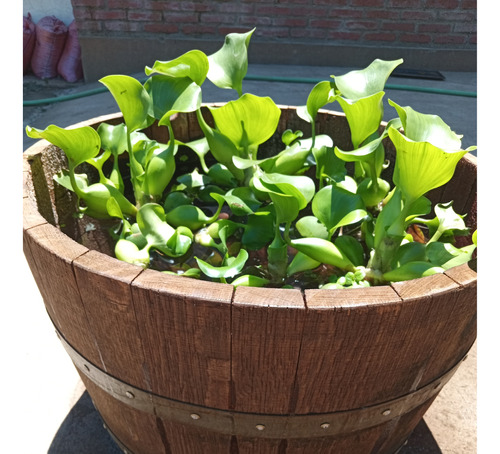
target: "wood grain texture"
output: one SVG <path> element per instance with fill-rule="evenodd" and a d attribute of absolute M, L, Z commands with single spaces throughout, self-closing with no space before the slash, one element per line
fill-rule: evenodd
<path fill-rule="evenodd" d="M 232 363 L 233 399 L 232 408 L 237 411 L 277 414 L 285 414 L 293 411 L 295 396 L 294 397 L 295 376 L 301 345 L 302 331 L 305 314 L 305 306 L 301 292 L 297 290 L 265 289 L 238 287 L 235 292 L 232 313 Z"/>
<path fill-rule="evenodd" d="M 146 270 L 132 284 L 132 296 L 146 357 L 146 366 L 151 375 L 151 386 L 154 393 L 186 402 L 218 408 L 227 408 L 230 388 L 230 327 L 232 286 L 194 280 L 187 278 L 167 275 L 156 271 Z"/>
<path fill-rule="evenodd" d="M 402 350 L 401 354 L 413 356 L 413 361 L 418 370 L 413 387 L 421 387 L 440 376 L 460 361 L 472 345 L 476 336 L 476 315 L 477 311 L 475 298 L 471 298 L 471 289 L 466 290 L 444 274 L 438 274 L 424 278 L 391 284 L 403 300 L 401 322 L 408 324 L 407 335 L 416 345 L 408 351 Z"/>
<path fill-rule="evenodd" d="M 99 349 L 105 371 L 127 383 L 142 389 L 150 390 L 149 375 L 144 366 L 145 362 L 140 333 L 135 316 L 130 286 L 133 280 L 142 272 L 142 268 L 120 261 L 95 251 L 90 251 L 73 261 L 74 271 L 87 317 Z"/>
<path fill-rule="evenodd" d="M 397 390 L 391 378 L 395 353 L 400 347 L 400 342 L 405 337 L 404 328 L 399 325 L 400 310 L 400 297 L 388 286 L 367 289 L 323 290 L 306 290 L 307 317 L 305 325 L 300 359 L 297 373 L 298 393 L 296 413 L 301 414 L 331 412 L 358 408 L 385 401 L 404 393 Z"/>

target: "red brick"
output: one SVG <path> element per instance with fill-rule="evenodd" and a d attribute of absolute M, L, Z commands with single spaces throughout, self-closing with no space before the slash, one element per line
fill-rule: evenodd
<path fill-rule="evenodd" d="M 477 23 L 475 22 L 462 22 L 454 24 L 453 31 L 456 33 L 476 33 L 477 31 Z"/>
<path fill-rule="evenodd" d="M 357 32 L 356 32 L 333 31 L 329 33 L 329 38 L 332 39 L 337 40 L 354 41 L 358 41 L 361 37 L 361 33 Z"/>
<path fill-rule="evenodd" d="M 331 6 L 332 2 L 332 0 L 313 0 L 313 4 L 316 5 L 326 5 Z M 335 6 L 338 7 L 347 6 L 348 4 L 348 0 L 336 0 L 335 2 Z"/>
<path fill-rule="evenodd" d="M 109 20 L 126 20 L 127 15 L 125 10 L 115 10 L 111 11 L 107 10 L 102 10 L 96 9 L 98 10 L 93 10 L 92 13 L 93 19 L 98 20 L 108 21 Z"/>
<path fill-rule="evenodd" d="M 415 24 L 414 23 L 406 22 L 386 22 L 381 25 L 382 30 L 395 31 L 414 32 L 415 28 Z"/>
<path fill-rule="evenodd" d="M 477 0 L 462 0 L 461 4 L 461 8 L 464 9 L 477 9 Z"/>
<path fill-rule="evenodd" d="M 425 8 L 434 9 L 455 9 L 459 7 L 459 0 L 426 0 L 425 4 Z"/>
<path fill-rule="evenodd" d="M 384 0 L 350 0 L 350 2 L 351 6 L 356 7 L 384 7 Z"/>
<path fill-rule="evenodd" d="M 475 21 L 476 17 L 473 13 L 469 12 L 461 11 L 442 11 L 444 12 L 440 12 L 439 17 L 441 20 L 452 21 Z"/>
<path fill-rule="evenodd" d="M 235 24 L 237 21 L 237 16 L 235 15 L 224 15 L 208 13 L 207 14 L 203 13 L 201 13 L 199 22 L 202 24 L 219 24 L 228 23 Z"/>
<path fill-rule="evenodd" d="M 434 39 L 434 43 L 439 44 L 464 44 L 465 42 L 465 36 L 461 35 L 442 35 L 444 36 L 439 35 L 441 36 L 436 36 Z"/>
<path fill-rule="evenodd" d="M 275 38 L 284 38 L 289 36 L 289 32 L 288 28 L 282 27 L 271 27 L 269 28 L 261 29 L 261 34 L 260 32 L 259 36 Z"/>
<path fill-rule="evenodd" d="M 400 18 L 400 11 L 382 10 L 375 9 L 373 10 L 366 10 L 364 16 L 368 19 L 375 19 L 392 20 L 396 20 Z"/>
<path fill-rule="evenodd" d="M 142 0 L 108 0 L 108 1 L 107 5 L 109 9 L 144 9 L 144 1 Z"/>
<path fill-rule="evenodd" d="M 442 23 L 426 23 L 424 24 L 419 24 L 417 28 L 417 31 L 423 33 L 428 33 L 426 32 L 435 33 L 449 33 L 451 30 L 451 26 L 450 24 Z"/>
<path fill-rule="evenodd" d="M 163 20 L 167 22 L 172 22 L 180 24 L 187 23 L 198 23 L 198 14 L 181 13 L 169 12 L 164 12 L 163 15 Z"/>
<path fill-rule="evenodd" d="M 308 19 L 306 18 L 296 18 L 278 17 L 273 19 L 273 25 L 280 27 L 280 26 L 284 26 L 292 28 L 297 27 L 306 27 L 308 23 Z"/>
<path fill-rule="evenodd" d="M 152 33 L 162 33 L 169 34 L 176 33 L 180 30 L 179 29 L 178 25 L 168 23 L 154 23 L 150 24 L 144 24 L 144 31 Z"/>
<path fill-rule="evenodd" d="M 420 34 L 403 34 L 400 38 L 401 42 L 414 43 L 419 43 L 424 44 L 429 43 L 433 40 L 432 39 L 430 35 Z"/>
<path fill-rule="evenodd" d="M 421 7 L 421 1 L 419 0 L 387 0 L 386 8 L 403 8 L 405 9 L 410 8 L 416 8 L 416 9 Z"/>
<path fill-rule="evenodd" d="M 183 34 L 184 33 L 188 35 L 209 34 L 214 35 L 217 33 L 217 29 L 215 26 L 201 25 L 194 25 L 190 24 L 188 25 L 184 25 L 181 30 Z"/>
<path fill-rule="evenodd" d="M 354 19 L 359 18 L 363 18 L 364 16 L 364 11 L 360 9 L 340 9 L 336 8 L 334 9 L 330 9 L 328 16 L 330 17 L 349 18 Z"/>
<path fill-rule="evenodd" d="M 247 27 L 243 27 L 235 26 L 231 27 L 227 26 L 222 26 L 218 28 L 219 35 L 225 36 L 226 35 L 232 33 L 245 33 L 249 31 Z"/>
<path fill-rule="evenodd" d="M 91 20 L 92 17 L 91 12 L 92 10 L 88 8 L 84 8 L 76 7 L 77 8 L 73 8 L 73 12 L 75 20 L 78 22 L 78 21 Z"/>
<path fill-rule="evenodd" d="M 269 17 L 259 17 L 251 15 L 244 15 L 246 16 L 241 16 L 239 19 L 239 24 L 242 25 L 246 25 L 252 27 L 257 26 L 270 26 L 272 23 L 272 19 Z M 203 20 L 200 21 L 203 22 Z M 202 17 L 203 19 L 203 14 Z"/>
<path fill-rule="evenodd" d="M 396 39 L 396 34 L 387 32 L 378 32 L 374 33 L 366 33 L 363 38 L 369 41 L 377 41 L 394 42 Z"/>
<path fill-rule="evenodd" d="M 80 7 L 91 7 L 100 8 L 104 7 L 104 0 L 72 0 L 72 2 L 73 8 Z"/>
<path fill-rule="evenodd" d="M 128 14 L 128 19 L 132 21 L 139 21 L 156 22 L 160 22 L 162 19 L 162 13 L 158 11 L 153 12 L 149 11 L 129 11 Z"/>
<path fill-rule="evenodd" d="M 220 4 L 217 10 L 221 13 L 242 13 L 244 14 L 253 13 L 254 8 L 253 5 L 243 5 L 235 3 L 228 3 L 224 4 Z"/>
<path fill-rule="evenodd" d="M 436 20 L 437 15 L 436 12 L 432 11 L 415 11 L 409 10 L 411 11 L 401 11 L 401 19 L 403 20 L 416 21 L 426 21 L 430 22 Z"/>
<path fill-rule="evenodd" d="M 330 19 L 311 19 L 310 22 L 310 27 L 313 28 L 339 28 L 342 23 L 341 21 Z"/>
<path fill-rule="evenodd" d="M 107 21 L 103 22 L 104 30 L 110 31 L 129 32 L 133 32 L 142 31 L 142 24 L 137 22 L 121 21 Z"/>
<path fill-rule="evenodd" d="M 345 23 L 346 27 L 350 30 L 373 30 L 377 28 L 377 23 L 374 21 L 350 21 Z"/>

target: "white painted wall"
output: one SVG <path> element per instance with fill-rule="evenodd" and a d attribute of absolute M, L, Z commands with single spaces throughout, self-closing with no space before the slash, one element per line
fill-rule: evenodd
<path fill-rule="evenodd" d="M 23 0 L 23 15 L 31 14 L 32 20 L 36 23 L 42 18 L 46 16 L 54 16 L 61 20 L 68 26 L 74 19 L 72 6 L 71 4 L 71 0 Z"/>

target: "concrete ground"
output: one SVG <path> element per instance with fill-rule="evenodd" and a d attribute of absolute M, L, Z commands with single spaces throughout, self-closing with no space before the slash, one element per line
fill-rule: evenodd
<path fill-rule="evenodd" d="M 9 337 L 10 344 L 4 364 L 16 364 L 5 374 L 9 382 L 7 397 L 9 431 L 0 446 L 9 446 L 1 452 L 24 454 L 117 454 L 121 452 L 108 435 L 70 360 L 56 336 L 44 308 L 43 303 L 25 260 L 21 260 L 19 265 L 22 278 L 22 290 L 16 301 L 9 301 L 11 319 L 24 321 L 15 338 Z M 400 454 L 471 454 L 476 452 L 476 349 L 474 345 L 467 359 L 440 394 Z M 410 105 L 418 111 L 439 114 L 458 134 L 464 134 L 463 147 L 476 144 L 476 98 L 419 92 L 412 90 L 386 90 L 386 96 L 401 105 Z M 28 125 L 44 129 L 50 123 L 65 127 L 86 119 L 119 110 L 110 94 L 105 93 L 72 100 L 23 108 L 23 126 Z M 270 95 L 277 104 L 301 105 L 305 103 L 313 83 L 287 83 L 272 81 L 244 81 L 244 91 L 260 95 Z M 83 83 L 69 84 L 60 79 L 42 81 L 32 76 L 24 76 L 24 100 L 31 100 L 64 96 L 100 87 L 99 83 Z M 253 75 L 279 77 L 297 77 L 327 80 L 330 74 L 340 75 L 353 68 L 309 67 L 266 65 L 250 65 L 248 74 Z M 476 92 L 476 73 L 444 73 L 445 81 L 401 78 L 390 78 L 388 83 L 393 84 L 472 92 Z M 210 85 L 204 92 L 204 102 L 231 100 L 232 94 Z M 386 120 L 397 116 L 392 108 L 386 107 Z M 34 142 L 23 134 L 23 150 Z M 14 440 L 13 449 L 9 444 L 9 439 Z"/>

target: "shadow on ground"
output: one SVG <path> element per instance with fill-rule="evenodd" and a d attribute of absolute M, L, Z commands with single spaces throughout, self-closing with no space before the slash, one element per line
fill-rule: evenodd
<path fill-rule="evenodd" d="M 88 393 L 85 392 L 71 410 L 59 428 L 48 451 L 48 454 L 123 454 L 104 427 L 102 419 L 96 410 Z M 404 447 L 397 454 L 442 454 L 441 450 L 437 444 L 431 432 L 423 419 L 413 433 Z"/>

